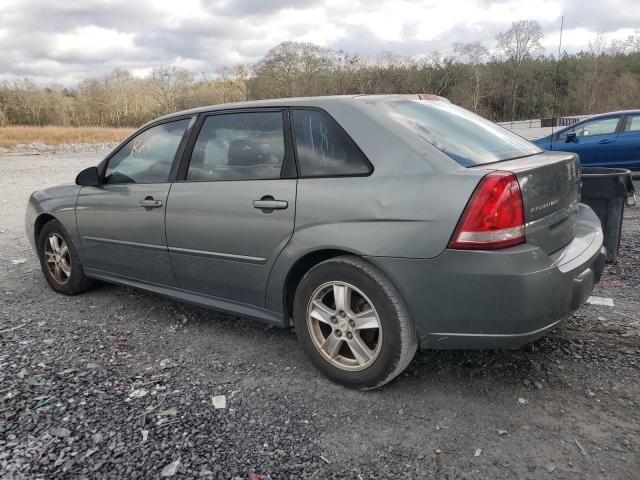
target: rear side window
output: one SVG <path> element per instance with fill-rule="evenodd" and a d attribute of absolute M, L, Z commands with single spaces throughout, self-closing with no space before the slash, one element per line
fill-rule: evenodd
<path fill-rule="evenodd" d="M 178 121 L 160 124 L 144 131 L 132 139 L 117 152 L 109 161 L 105 173 L 105 182 L 109 184 L 134 183 L 162 183 L 168 181 L 171 168 L 178 148 L 190 120 L 185 119 Z"/>
<path fill-rule="evenodd" d="M 366 175 L 371 171 L 369 162 L 358 148 L 337 123 L 327 115 L 318 111 L 293 109 L 292 114 L 292 119 L 296 150 L 302 177 Z"/>
<path fill-rule="evenodd" d="M 625 127 L 624 132 L 640 132 L 640 115 L 636 115 L 638 116 L 632 116 L 628 117 L 626 123 Z"/>
<path fill-rule="evenodd" d="M 280 177 L 285 154 L 285 147 L 283 129 L 283 114 L 279 111 L 271 112 L 250 112 L 213 115 L 206 118 L 196 141 L 187 173 L 187 181 L 251 180 L 264 179 L 276 179 Z"/>
<path fill-rule="evenodd" d="M 538 147 L 516 134 L 462 108 L 443 101 L 402 100 L 376 102 L 374 105 L 382 110 L 387 117 L 405 127 L 455 160 L 460 164 L 467 167 L 532 155 L 542 151 Z"/>

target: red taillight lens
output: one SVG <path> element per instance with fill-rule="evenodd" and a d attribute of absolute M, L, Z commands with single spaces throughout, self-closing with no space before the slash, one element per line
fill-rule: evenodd
<path fill-rule="evenodd" d="M 518 181 L 513 173 L 499 171 L 490 173 L 483 178 L 473 193 L 460 219 L 449 244 L 449 248 L 460 249 L 497 249 L 524 243 L 524 218 L 522 197 Z"/>

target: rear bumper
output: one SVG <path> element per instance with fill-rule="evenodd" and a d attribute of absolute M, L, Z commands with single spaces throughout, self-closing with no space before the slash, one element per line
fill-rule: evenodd
<path fill-rule="evenodd" d="M 603 236 L 599 220 L 589 207 L 580 204 L 579 221 L 575 238 L 571 243 L 551 256 L 534 245 L 526 244 L 498 251 L 477 251 L 447 250 L 435 259 L 411 259 L 380 257 L 368 258 L 387 274 L 398 289 L 413 317 L 422 348 L 516 348 L 542 336 L 585 301 L 602 274 L 606 252 L 603 247 Z"/>

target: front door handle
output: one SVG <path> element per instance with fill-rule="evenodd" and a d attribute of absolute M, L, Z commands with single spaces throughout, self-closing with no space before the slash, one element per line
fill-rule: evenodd
<path fill-rule="evenodd" d="M 154 197 L 148 196 L 143 200 L 139 202 L 139 206 L 145 208 L 145 209 L 156 208 L 162 207 L 163 203 L 161 200 L 156 200 L 152 198 Z"/>
<path fill-rule="evenodd" d="M 284 209 L 288 208 L 288 201 L 276 200 L 270 196 L 266 196 L 258 200 L 254 200 L 252 203 L 253 207 L 258 209 L 265 210 L 275 210 Z"/>
<path fill-rule="evenodd" d="M 600 144 L 609 144 L 613 142 L 612 140 L 608 139 L 604 139 L 598 142 Z"/>

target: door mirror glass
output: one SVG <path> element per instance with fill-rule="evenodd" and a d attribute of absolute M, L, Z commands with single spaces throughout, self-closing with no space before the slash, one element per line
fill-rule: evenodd
<path fill-rule="evenodd" d="M 93 166 L 85 169 L 80 172 L 77 176 L 75 181 L 77 185 L 82 186 L 100 186 L 100 178 L 99 173 L 97 167 Z"/>
<path fill-rule="evenodd" d="M 566 143 L 575 142 L 577 137 L 576 132 L 568 132 L 566 135 Z"/>

